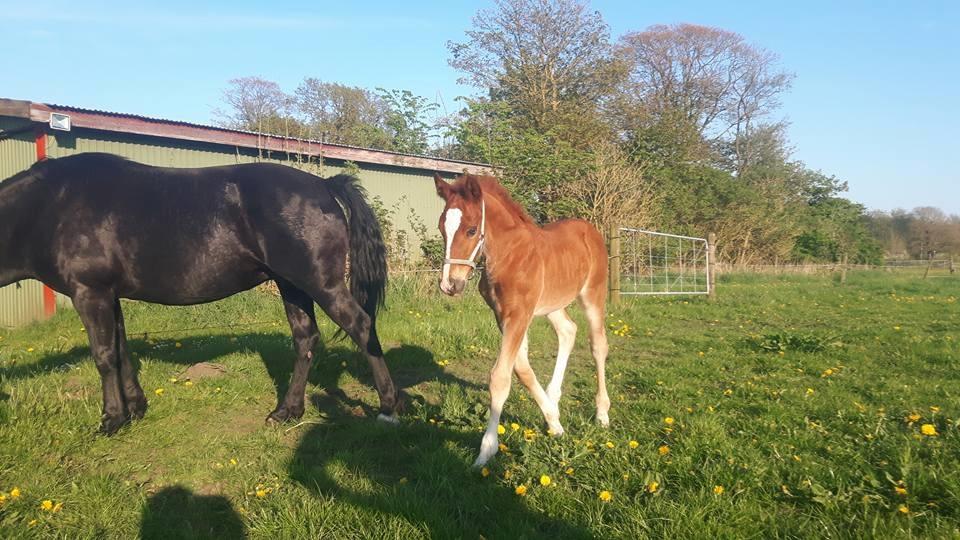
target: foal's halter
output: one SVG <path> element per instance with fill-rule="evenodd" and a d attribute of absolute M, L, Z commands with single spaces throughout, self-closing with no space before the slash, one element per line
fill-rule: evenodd
<path fill-rule="evenodd" d="M 444 258 L 444 264 L 456 264 L 468 266 L 474 269 L 478 268 L 475 259 L 479 253 L 485 241 L 485 201 L 481 200 L 481 212 L 480 237 L 478 242 L 468 259 Z"/>

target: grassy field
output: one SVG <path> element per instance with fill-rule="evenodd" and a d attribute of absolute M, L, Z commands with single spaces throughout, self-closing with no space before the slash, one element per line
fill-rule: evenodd
<path fill-rule="evenodd" d="M 77 315 L 66 310 L 47 322 L 0 334 L 0 537 L 125 538 L 142 537 L 375 538 L 950 537 L 960 536 L 960 308 L 960 278 L 921 279 L 878 273 L 851 273 L 845 286 L 819 276 L 723 276 L 718 299 L 630 298 L 609 312 L 611 429 L 593 425 L 594 378 L 580 309 L 571 310 L 581 329 L 560 405 L 566 436 L 547 437 L 538 408 L 516 382 L 506 406 L 504 445 L 485 474 L 471 468 L 486 415 L 485 381 L 499 343 L 493 319 L 474 289 L 462 300 L 443 299 L 430 288 L 395 283 L 380 326 L 389 365 L 410 398 L 399 428 L 372 421 L 377 403 L 366 364 L 346 343 L 331 341 L 316 356 L 303 423 L 269 427 L 262 422 L 289 376 L 294 355 L 279 299 L 257 290 L 211 305 L 183 308 L 124 303 L 133 353 L 151 405 L 146 417 L 109 439 L 94 434 L 101 410 L 99 382 Z M 551 373 L 557 339 L 544 319 L 531 328 L 531 359 L 543 385 Z M 225 374 L 185 371 L 200 361 L 223 364 Z M 332 336 L 331 322 L 325 320 L 322 333 Z"/>

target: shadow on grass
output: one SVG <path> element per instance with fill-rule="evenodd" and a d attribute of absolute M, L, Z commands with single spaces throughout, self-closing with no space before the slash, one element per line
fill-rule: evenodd
<path fill-rule="evenodd" d="M 142 513 L 140 537 L 144 539 L 218 539 L 222 538 L 239 539 L 247 536 L 245 527 L 240 517 L 225 497 L 198 495 L 181 486 L 170 486 L 151 496 Z"/>
<path fill-rule="evenodd" d="M 398 427 L 384 425 L 364 419 L 343 417 L 312 428 L 304 435 L 289 466 L 289 476 L 320 497 L 352 505 L 382 524 L 384 516 L 391 516 L 425 532 L 431 538 L 590 538 L 589 532 L 581 525 L 547 515 L 529 507 L 526 499 L 515 494 L 513 487 L 500 484 L 493 474 L 485 478 L 468 464 L 478 445 L 480 433 L 420 423 L 404 423 Z M 382 532 L 371 530 L 362 533 L 371 537 L 388 535 L 386 527 Z M 389 530 L 396 534 L 396 526 L 390 526 Z"/>
<path fill-rule="evenodd" d="M 153 340 L 143 336 L 127 339 L 135 370 L 139 371 L 139 358 L 146 356 L 161 362 L 186 366 L 202 362 L 211 362 L 231 354 L 244 352 L 258 354 L 275 385 L 278 403 L 286 393 L 295 360 L 292 339 L 286 334 L 274 332 L 198 336 L 175 339 Z M 350 398 L 336 385 L 345 371 L 362 383 L 373 388 L 373 378 L 367 362 L 349 340 L 329 341 L 316 346 L 313 365 L 308 377 L 310 383 L 326 392 L 326 396 L 315 394 L 309 398 L 321 412 L 331 413 L 360 408 L 366 415 L 375 415 L 378 403 L 366 404 Z M 397 386 L 401 391 L 426 381 L 432 380 L 477 388 L 476 384 L 447 373 L 435 363 L 433 353 L 417 345 L 401 345 L 385 352 L 385 359 Z M 53 371 L 66 369 L 81 362 L 92 362 L 88 345 L 50 354 L 32 363 L 20 363 L 0 369 L 0 375 L 7 380 L 25 379 Z"/>

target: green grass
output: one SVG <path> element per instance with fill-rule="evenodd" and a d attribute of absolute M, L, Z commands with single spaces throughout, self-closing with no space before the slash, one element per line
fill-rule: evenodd
<path fill-rule="evenodd" d="M 506 452 L 495 456 L 486 478 L 470 467 L 478 449 L 487 406 L 485 381 L 499 344 L 493 318 L 475 291 L 456 301 L 414 284 L 394 284 L 380 326 L 390 368 L 411 397 L 399 428 L 373 422 L 377 402 L 366 364 L 346 343 L 331 341 L 316 356 L 303 423 L 272 427 L 262 424 L 291 371 L 293 352 L 279 299 L 255 290 L 212 305 L 181 308 L 124 303 L 132 351 L 151 405 L 145 418 L 108 439 L 94 434 L 101 410 L 99 382 L 77 315 L 67 310 L 45 323 L 0 332 L 0 448 L 0 537 L 122 538 L 233 537 L 541 538 L 736 537 L 954 537 L 960 534 L 960 369 L 959 279 L 851 272 L 845 287 L 818 276 L 723 276 L 716 302 L 700 298 L 633 298 L 609 310 L 611 352 L 608 364 L 612 427 L 605 430 L 593 424 L 594 373 L 580 309 L 570 310 L 581 328 L 560 404 L 566 436 L 547 437 L 540 414 L 525 390 L 515 383 L 504 414 Z M 557 338 L 542 318 L 531 329 L 530 358 L 544 386 L 551 373 Z M 225 364 L 225 376 L 184 382 L 183 371 L 200 360 Z M 40 509 L 43 499 L 62 504 L 58 513 Z M 921 435 L 922 424 L 933 424 L 938 436 Z M 613 494 L 609 503 L 599 500 L 601 490 Z M 322 333 L 332 336 L 332 324 L 325 320 Z"/>

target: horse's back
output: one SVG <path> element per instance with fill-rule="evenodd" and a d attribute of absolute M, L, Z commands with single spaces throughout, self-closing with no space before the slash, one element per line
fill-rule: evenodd
<path fill-rule="evenodd" d="M 279 262 L 301 260 L 308 249 L 304 231 L 327 224 L 342 212 L 319 178 L 286 166 L 274 164 L 255 164 L 200 168 L 170 168 L 149 166 L 107 154 L 83 154 L 48 162 L 37 171 L 50 202 L 45 209 L 49 275 L 44 277 L 68 292 L 88 281 L 110 282 L 119 296 L 162 303 L 181 304 L 197 303 L 225 297 L 270 279 L 271 257 Z"/>

